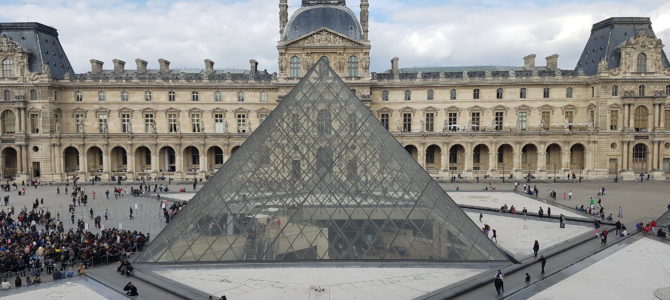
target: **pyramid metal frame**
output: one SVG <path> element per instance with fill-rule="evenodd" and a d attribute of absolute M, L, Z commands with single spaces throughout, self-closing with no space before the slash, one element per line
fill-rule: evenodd
<path fill-rule="evenodd" d="M 418 164 L 360 101 L 330 67 L 325 59 L 321 59 L 281 102 L 240 148 L 192 199 L 186 209 L 178 214 L 135 261 L 155 263 L 237 262 L 354 261 L 505 261 L 506 257 L 477 227 L 422 167 Z"/>

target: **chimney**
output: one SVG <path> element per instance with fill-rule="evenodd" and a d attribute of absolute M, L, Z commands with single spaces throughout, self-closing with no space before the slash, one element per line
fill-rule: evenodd
<path fill-rule="evenodd" d="M 205 72 L 208 73 L 213 73 L 214 69 L 214 61 L 213 61 L 209 59 L 205 59 L 204 61 L 205 65 Z"/>
<path fill-rule="evenodd" d="M 398 57 L 394 57 L 391 61 L 391 72 L 395 74 L 395 73 L 399 73 L 399 59 Z"/>
<path fill-rule="evenodd" d="M 558 61 L 559 55 L 557 54 L 556 54 L 546 57 L 546 68 L 550 70 L 557 70 L 558 68 Z"/>
<path fill-rule="evenodd" d="M 135 60 L 136 64 L 136 72 L 139 74 L 143 74 L 147 73 L 147 65 L 148 65 L 147 61 L 140 59 L 139 58 Z"/>
<path fill-rule="evenodd" d="M 535 54 L 531 54 L 525 57 L 524 58 L 524 69 L 527 70 L 534 69 L 535 67 L 535 62 L 536 56 Z"/>
<path fill-rule="evenodd" d="M 120 73 L 124 73 L 125 71 L 125 61 L 124 61 L 117 59 L 113 59 L 114 69 L 114 73 L 118 74 Z"/>
<path fill-rule="evenodd" d="M 169 73 L 170 71 L 170 67 L 169 69 L 170 62 L 162 58 L 161 58 L 158 60 L 160 68 L 160 73 Z"/>
<path fill-rule="evenodd" d="M 280 0 L 279 5 L 280 12 L 279 13 L 280 31 L 280 35 L 283 35 L 288 21 L 288 6 L 287 1 L 289 0 Z"/>
<path fill-rule="evenodd" d="M 251 59 L 250 61 L 249 59 L 250 69 L 250 75 L 252 78 L 256 75 L 258 67 L 258 63 L 255 59 Z"/>
<path fill-rule="evenodd" d="M 93 59 L 90 60 L 91 66 L 91 73 L 95 74 L 99 74 L 102 73 L 103 69 L 103 64 L 105 64 L 101 61 Z"/>
<path fill-rule="evenodd" d="M 368 40 L 368 36 L 369 28 L 368 30 L 369 16 L 369 10 L 368 12 L 369 5 L 368 0 L 361 0 L 360 7 L 360 21 L 363 31 L 363 38 L 364 40 Z"/>

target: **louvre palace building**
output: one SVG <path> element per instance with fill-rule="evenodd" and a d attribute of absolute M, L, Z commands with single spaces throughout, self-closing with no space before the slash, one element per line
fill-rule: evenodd
<path fill-rule="evenodd" d="M 629 17 L 608 19 L 593 25 L 590 36 L 574 69 L 558 69 L 558 54 L 547 56 L 545 62 L 537 62 L 535 53 L 519 59 L 519 67 L 474 66 L 461 67 L 403 68 L 399 58 L 390 58 L 389 70 L 370 71 L 372 41 L 368 40 L 369 2 L 361 0 L 359 17 L 341 0 L 302 0 L 302 6 L 289 17 L 287 0 L 279 0 L 278 73 L 262 72 L 255 60 L 250 60 L 248 70 L 216 68 L 214 62 L 206 58 L 201 69 L 171 69 L 169 60 L 159 58 L 155 69 L 140 57 L 129 64 L 117 58 L 108 64 L 91 58 L 91 69 L 81 74 L 73 70 L 59 40 L 57 29 L 38 23 L 0 23 L 0 171 L 3 179 L 61 181 L 74 176 L 86 181 L 97 176 L 106 181 L 121 176 L 129 179 L 154 178 L 189 179 L 204 178 L 216 172 L 283 99 L 314 64 L 323 57 L 378 120 L 431 175 L 440 178 L 524 177 L 530 174 L 541 179 L 580 177 L 591 179 L 620 178 L 631 180 L 643 172 L 656 181 L 670 177 L 670 67 L 662 41 L 656 38 L 649 18 Z"/>

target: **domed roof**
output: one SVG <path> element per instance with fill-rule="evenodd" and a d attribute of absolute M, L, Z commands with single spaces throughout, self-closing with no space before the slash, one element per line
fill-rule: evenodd
<path fill-rule="evenodd" d="M 301 8 L 294 13 L 287 25 L 284 33 L 283 40 L 293 40 L 320 28 L 325 27 L 356 40 L 361 40 L 363 35 L 361 25 L 353 12 L 345 6 L 325 5 L 317 5 L 315 6 L 306 6 Z"/>

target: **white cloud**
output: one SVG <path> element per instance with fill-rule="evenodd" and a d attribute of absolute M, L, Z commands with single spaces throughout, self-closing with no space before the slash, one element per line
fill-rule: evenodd
<path fill-rule="evenodd" d="M 157 68 L 157 58 L 170 59 L 174 68 L 185 67 L 203 68 L 203 59 L 210 58 L 216 62 L 216 67 L 248 68 L 248 60 L 252 58 L 259 60 L 261 69 L 276 71 L 276 44 L 278 37 L 278 0 L 223 0 L 189 1 L 150 0 L 146 2 L 125 0 L 53 0 L 4 2 L 0 0 L 0 21 L 37 21 L 57 28 L 63 45 L 76 72 L 87 72 L 90 66 L 87 60 L 94 58 L 104 61 L 109 69 L 113 58 L 125 60 L 132 69 L 135 57 L 149 61 L 150 67 Z M 501 5 L 471 6 L 468 1 L 453 0 L 449 5 L 425 5 L 429 1 L 371 0 L 371 39 L 373 46 L 372 70 L 380 72 L 389 68 L 391 57 L 401 57 L 401 66 L 456 65 L 521 65 L 523 56 L 536 52 L 539 66 L 543 63 L 541 58 L 556 53 L 560 54 L 559 66 L 568 69 L 573 68 L 583 48 L 593 23 L 614 16 L 651 16 L 658 38 L 670 39 L 670 4 L 660 0 L 633 0 L 625 3 L 601 1 L 584 4 L 567 1 L 546 5 L 518 2 Z M 300 0 L 289 0 L 292 12 L 300 5 Z M 358 1 L 349 0 L 348 5 L 357 12 Z"/>

